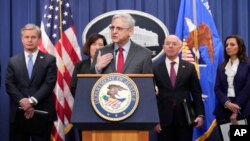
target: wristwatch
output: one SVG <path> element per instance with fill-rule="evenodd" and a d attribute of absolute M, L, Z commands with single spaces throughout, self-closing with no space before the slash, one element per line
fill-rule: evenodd
<path fill-rule="evenodd" d="M 31 97 L 27 99 L 29 100 L 29 102 L 33 107 L 34 103 L 34 102 Z"/>

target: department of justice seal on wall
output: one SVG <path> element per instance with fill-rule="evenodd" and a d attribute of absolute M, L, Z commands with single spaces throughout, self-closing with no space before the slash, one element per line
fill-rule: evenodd
<path fill-rule="evenodd" d="M 94 110 L 98 115 L 106 120 L 111 121 L 120 121 L 125 119 L 132 115 L 135 111 L 139 103 L 139 92 L 137 87 L 133 80 L 123 74 L 114 73 L 106 75 L 105 75 L 98 80 L 95 84 L 92 90 L 91 95 L 91 103 Z"/>

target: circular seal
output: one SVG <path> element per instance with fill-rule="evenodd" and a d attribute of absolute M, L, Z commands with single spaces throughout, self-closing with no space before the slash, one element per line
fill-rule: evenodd
<path fill-rule="evenodd" d="M 134 28 L 134 32 L 131 38 L 134 42 L 152 51 L 152 61 L 154 62 L 161 58 L 161 57 L 164 53 L 162 49 L 162 46 L 164 42 L 165 37 L 170 34 L 167 28 L 161 20 L 160 20 L 156 17 L 148 13 L 142 12 L 143 11 L 131 10 L 114 10 L 116 11 L 111 11 L 100 15 L 95 18 L 88 23 L 85 28 L 82 34 L 82 43 L 85 43 L 86 37 L 93 33 L 98 33 L 103 35 L 106 39 L 108 43 L 108 44 L 112 42 L 111 39 L 110 30 L 109 28 L 112 18 L 115 14 L 122 13 L 128 13 L 132 15 L 135 20 L 136 24 Z"/>
<path fill-rule="evenodd" d="M 91 103 L 94 110 L 99 116 L 109 121 L 120 121 L 125 119 L 132 115 L 136 109 L 138 105 L 139 101 L 139 92 L 137 87 L 133 80 L 123 74 L 113 73 L 112 74 L 104 75 L 103 77 L 99 78 L 92 89 L 91 96 Z"/>

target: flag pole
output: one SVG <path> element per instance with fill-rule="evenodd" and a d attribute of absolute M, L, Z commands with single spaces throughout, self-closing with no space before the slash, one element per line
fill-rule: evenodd
<path fill-rule="evenodd" d="M 59 12 L 60 10 L 59 14 L 60 20 L 59 19 L 60 29 L 60 35 L 61 45 L 60 49 L 62 66 L 62 74 L 64 79 L 65 67 L 66 67 L 64 62 L 62 50 L 62 46 L 64 45 L 63 36 L 63 31 L 64 33 L 63 29 L 62 25 L 63 26 L 62 20 L 63 22 L 62 13 L 62 6 L 63 0 L 60 0 L 59 7 Z M 68 123 L 64 123 L 64 119 L 63 118 L 64 129 L 64 133 L 66 134 L 73 128 L 73 124 L 70 123 L 66 124 Z M 63 89 L 64 92 L 64 89 L 63 87 Z M 67 124 L 66 126 L 64 125 Z M 64 102 L 62 103 L 64 104 Z M 64 109 L 64 105 L 63 106 Z M 64 87 L 64 84 L 63 86 Z M 63 93 L 65 92 L 62 93 L 65 94 Z"/>
<path fill-rule="evenodd" d="M 61 40 L 61 45 L 59 49 L 59 51 L 61 55 L 62 69 L 62 74 L 64 74 L 65 70 L 65 66 L 63 56 L 62 50 L 63 40 L 62 36 L 63 36 L 62 21 L 62 0 L 60 0 L 59 3 L 59 21 L 60 27 L 59 25 L 60 29 L 60 39 L 58 40 Z"/>
<path fill-rule="evenodd" d="M 194 35 L 193 33 L 194 39 L 193 37 L 194 41 L 194 51 L 195 51 L 194 55 L 195 53 L 194 58 L 194 62 L 195 68 L 197 72 L 198 78 L 200 79 L 199 63 L 198 60 L 196 53 L 198 50 L 199 52 L 198 48 L 199 44 L 198 43 L 198 32 L 197 28 L 198 30 L 197 18 L 197 14 L 196 7 L 197 9 L 196 4 L 196 0 L 193 0 L 193 21 L 196 27 L 196 29 L 194 29 Z"/>

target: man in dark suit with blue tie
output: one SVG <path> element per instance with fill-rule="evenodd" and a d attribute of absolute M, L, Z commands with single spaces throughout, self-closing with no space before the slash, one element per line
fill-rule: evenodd
<path fill-rule="evenodd" d="M 41 32 L 38 26 L 31 24 L 26 24 L 21 30 L 21 38 L 25 52 L 10 58 L 7 69 L 6 80 L 6 89 L 7 93 L 10 97 L 10 118 L 11 136 L 12 140 L 17 141 L 49 141 L 51 132 L 53 125 L 53 121 L 57 120 L 52 92 L 56 82 L 57 76 L 56 58 L 51 55 L 45 54 L 38 50 L 38 44 L 41 36 Z"/>
<path fill-rule="evenodd" d="M 181 41 L 176 35 L 170 35 L 166 37 L 164 42 L 163 49 L 167 57 L 155 67 L 153 71 L 158 92 L 157 93 L 157 99 L 160 122 L 159 124 L 155 126 L 155 131 L 158 132 L 158 141 L 192 141 L 193 129 L 193 125 L 189 125 L 186 116 L 183 104 L 184 98 L 187 101 L 193 101 L 195 112 L 197 113 L 194 121 L 196 129 L 197 128 L 201 127 L 203 123 L 204 113 L 204 107 L 201 96 L 201 88 L 196 71 L 194 65 L 190 63 L 183 60 L 179 59 L 178 54 L 180 50 L 182 45 Z"/>
<path fill-rule="evenodd" d="M 95 73 L 102 73 L 104 74 L 117 72 L 118 73 L 129 74 L 127 73 L 133 74 L 152 73 L 152 55 L 151 51 L 133 42 L 130 38 L 133 34 L 134 30 L 135 22 L 134 18 L 129 14 L 125 13 L 121 13 L 113 16 L 112 21 L 110 27 L 112 43 L 97 51 L 92 65 L 91 71 Z"/>

